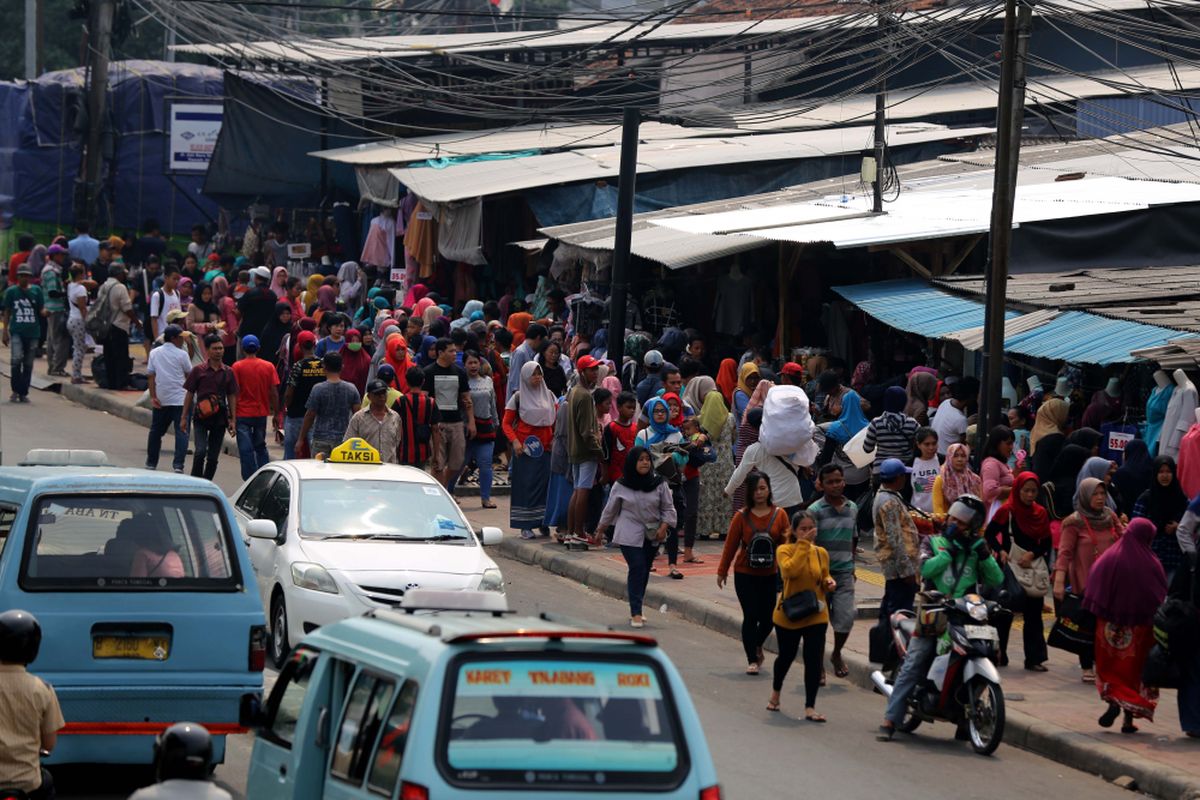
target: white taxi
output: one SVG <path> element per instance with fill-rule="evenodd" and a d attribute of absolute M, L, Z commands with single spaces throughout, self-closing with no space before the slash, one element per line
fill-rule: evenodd
<path fill-rule="evenodd" d="M 283 664 L 293 644 L 318 627 L 375 609 L 399 606 L 407 590 L 417 589 L 504 591 L 503 575 L 481 546 L 500 543 L 501 529 L 485 526 L 478 536 L 449 494 L 426 472 L 410 467 L 381 463 L 377 452 L 361 439 L 352 439 L 335 449 L 327 460 L 294 460 L 273 462 L 261 468 L 233 494 L 232 501 L 250 556 L 271 632 L 270 653 L 276 666 Z"/>

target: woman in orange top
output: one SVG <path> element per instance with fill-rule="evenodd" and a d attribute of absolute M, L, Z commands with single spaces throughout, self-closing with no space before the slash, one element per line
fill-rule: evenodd
<path fill-rule="evenodd" d="M 550 452 L 557 413 L 556 399 L 545 385 L 540 365 L 533 360 L 522 365 L 518 390 L 509 397 L 502 420 L 502 428 L 513 447 L 513 460 L 510 468 L 511 494 L 510 525 L 520 530 L 522 539 L 534 539 L 533 529 L 543 527 L 547 490 L 550 478 Z"/>
<path fill-rule="evenodd" d="M 744 484 L 748 505 L 733 515 L 717 572 L 717 588 L 725 587 L 731 563 L 734 569 L 734 586 L 743 615 L 741 638 L 748 664 L 746 674 L 757 675 L 764 660 L 763 645 L 772 631 L 772 615 L 776 600 L 776 569 L 773 563 L 770 567 L 752 567 L 749 562 L 750 544 L 755 535 L 766 531 L 777 546 L 782 543 L 788 529 L 787 512 L 773 504 L 770 479 L 759 471 L 752 471 Z"/>

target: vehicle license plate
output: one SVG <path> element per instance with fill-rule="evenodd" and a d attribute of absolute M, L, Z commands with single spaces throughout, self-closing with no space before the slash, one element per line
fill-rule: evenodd
<path fill-rule="evenodd" d="M 966 635 L 969 639 L 984 639 L 998 641 L 998 634 L 997 630 L 994 626 L 986 625 L 966 625 L 964 628 Z"/>
<path fill-rule="evenodd" d="M 93 637 L 93 657 L 99 659 L 132 659 L 164 661 L 170 655 L 170 641 L 168 637 L 150 636 L 127 636 L 101 635 Z"/>

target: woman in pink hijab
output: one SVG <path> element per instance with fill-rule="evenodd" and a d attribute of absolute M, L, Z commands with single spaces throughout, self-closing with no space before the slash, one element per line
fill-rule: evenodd
<path fill-rule="evenodd" d="M 414 316 L 424 317 L 424 312 L 429 308 L 435 305 L 434 301 L 427 297 L 421 297 L 412 307 Z"/>
<path fill-rule="evenodd" d="M 277 298 L 285 300 L 287 292 L 286 285 L 289 274 L 286 267 L 282 266 L 276 266 L 273 272 L 270 288 Z"/>

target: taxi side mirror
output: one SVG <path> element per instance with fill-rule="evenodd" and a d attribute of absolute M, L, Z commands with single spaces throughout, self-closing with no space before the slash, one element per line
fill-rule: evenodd
<path fill-rule="evenodd" d="M 489 526 L 482 527 L 482 544 L 485 546 L 499 545 L 503 538 L 503 532 L 499 527 Z"/>
<path fill-rule="evenodd" d="M 279 533 L 276 524 L 270 520 L 260 519 L 250 520 L 246 525 L 246 533 L 250 538 L 266 539 L 274 541 L 279 538 Z"/>
<path fill-rule="evenodd" d="M 239 705 L 239 726 L 254 731 L 264 727 L 266 714 L 260 696 L 256 694 L 242 695 Z"/>

